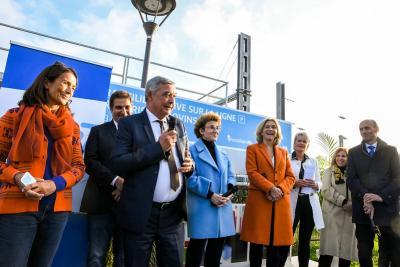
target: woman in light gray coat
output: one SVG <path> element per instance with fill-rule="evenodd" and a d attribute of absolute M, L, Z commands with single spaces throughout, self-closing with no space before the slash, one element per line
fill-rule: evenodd
<path fill-rule="evenodd" d="M 320 253 L 319 266 L 323 267 L 327 267 L 331 266 L 333 256 L 339 257 L 339 267 L 346 267 L 350 266 L 351 261 L 357 261 L 357 244 L 355 236 L 355 226 L 352 222 L 352 218 L 351 209 L 352 205 L 350 192 L 346 183 L 345 170 L 346 170 L 348 154 L 346 148 L 338 148 L 335 152 L 332 159 L 331 167 L 325 170 L 322 181 L 323 185 L 321 190 L 323 198 L 322 209 L 325 224 L 325 228 L 321 230 L 320 241 Z"/>

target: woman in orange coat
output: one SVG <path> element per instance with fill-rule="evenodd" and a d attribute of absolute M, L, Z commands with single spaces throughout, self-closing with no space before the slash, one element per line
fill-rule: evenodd
<path fill-rule="evenodd" d="M 57 62 L 46 68 L 38 75 L 33 83 L 25 92 L 18 108 L 10 109 L 0 120 L 0 266 L 50 266 L 59 245 L 72 205 L 72 194 L 71 187 L 83 177 L 84 171 L 80 139 L 80 131 L 71 114 L 68 105 L 77 85 L 77 75 L 75 71 L 61 63 Z M 31 175 L 30 180 L 25 180 L 27 173 Z"/>
<path fill-rule="evenodd" d="M 250 267 L 261 266 L 262 258 L 263 246 L 267 246 L 267 267 L 275 266 L 284 267 L 290 246 L 293 242 L 290 200 L 290 192 L 295 182 L 295 178 L 289 160 L 288 153 L 285 149 L 278 147 L 282 136 L 279 124 L 276 119 L 269 118 L 262 121 L 257 128 L 256 133 L 258 143 L 248 146 L 246 156 L 246 167 L 248 176 L 250 183 L 248 190 L 248 197 L 244 214 L 241 239 L 250 242 Z"/>

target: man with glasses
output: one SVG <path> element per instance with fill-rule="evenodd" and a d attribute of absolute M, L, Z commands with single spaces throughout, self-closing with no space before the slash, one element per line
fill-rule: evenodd
<path fill-rule="evenodd" d="M 188 142 L 187 135 L 182 122 L 177 118 L 170 115 L 175 105 L 176 90 L 174 82 L 158 75 L 147 82 L 145 92 L 146 107 L 143 112 L 120 120 L 117 138 L 117 143 L 111 161 L 115 172 L 119 174 L 127 173 L 117 212 L 117 219 L 123 230 L 125 254 L 125 267 L 134 266 L 147 267 L 151 253 L 152 243 L 156 242 L 158 266 L 166 266 L 177 267 L 182 265 L 183 255 L 183 205 L 185 197 L 185 181 L 184 176 L 189 177 L 193 170 L 192 162 L 188 150 Z"/>
<path fill-rule="evenodd" d="M 361 122 L 359 126 L 360 133 L 362 137 L 362 143 L 349 151 L 347 174 L 347 182 L 352 193 L 353 213 L 353 221 L 356 225 L 356 236 L 358 243 L 358 254 L 361 267 L 368 266 L 372 266 L 372 251 L 374 244 L 375 233 L 379 233 L 379 257 L 391 262 L 391 266 L 400 266 L 400 227 L 399 205 L 400 183 L 400 165 L 399 156 L 396 148 L 387 144 L 377 136 L 379 129 L 376 121 L 368 119 Z"/>

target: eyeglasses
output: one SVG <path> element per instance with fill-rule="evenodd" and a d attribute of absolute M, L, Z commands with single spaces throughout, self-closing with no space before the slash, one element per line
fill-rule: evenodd
<path fill-rule="evenodd" d="M 160 96 L 166 99 L 173 98 L 175 99 L 177 95 L 176 93 L 165 92 Z"/>
<path fill-rule="evenodd" d="M 221 131 L 222 130 L 221 126 L 208 126 L 204 128 L 210 129 L 214 131 Z"/>

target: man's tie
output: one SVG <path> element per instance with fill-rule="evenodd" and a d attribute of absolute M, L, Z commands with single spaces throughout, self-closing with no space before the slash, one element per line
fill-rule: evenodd
<path fill-rule="evenodd" d="M 170 153 L 166 153 L 167 157 L 170 175 L 170 186 L 175 192 L 179 187 L 179 177 L 177 169 L 173 151 L 173 148 L 171 148 Z M 159 120 L 156 121 L 160 124 L 161 132 L 161 133 L 165 132 L 165 129 L 163 121 Z"/>
<path fill-rule="evenodd" d="M 370 157 L 374 157 L 373 156 L 375 152 L 375 147 L 373 145 L 369 145 L 368 147 L 369 151 L 368 153 Z"/>

